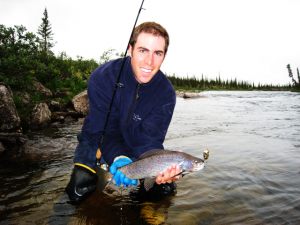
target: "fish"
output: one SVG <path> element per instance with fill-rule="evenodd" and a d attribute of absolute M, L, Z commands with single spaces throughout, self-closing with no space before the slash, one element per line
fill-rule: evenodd
<path fill-rule="evenodd" d="M 185 175 L 189 173 L 199 171 L 204 168 L 204 160 L 184 152 L 177 151 L 171 150 L 155 149 L 147 152 L 142 155 L 138 160 L 119 168 L 120 171 L 127 177 L 131 179 L 138 179 L 136 180 L 144 179 L 144 185 L 146 190 L 148 190 L 154 185 L 155 179 L 159 174 L 160 172 L 164 171 L 168 168 L 173 165 L 179 165 L 180 169 L 181 169 L 181 173 L 174 176 Z"/>

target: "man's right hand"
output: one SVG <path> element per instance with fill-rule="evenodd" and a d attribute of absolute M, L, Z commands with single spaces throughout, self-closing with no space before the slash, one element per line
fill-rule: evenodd
<path fill-rule="evenodd" d="M 182 171 L 179 166 L 180 165 L 172 165 L 164 171 L 161 172 L 156 178 L 156 183 L 159 184 L 171 183 L 178 180 L 182 176 L 180 175 L 179 175 Z"/>
<path fill-rule="evenodd" d="M 86 168 L 84 167 L 86 166 L 75 165 L 72 172 L 70 181 L 65 190 L 69 197 L 70 201 L 72 204 L 76 204 L 87 198 L 88 195 L 95 191 L 97 182 L 97 175 L 93 171 Z"/>

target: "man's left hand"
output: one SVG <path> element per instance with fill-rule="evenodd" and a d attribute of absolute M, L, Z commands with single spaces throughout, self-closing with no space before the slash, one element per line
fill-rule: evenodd
<path fill-rule="evenodd" d="M 112 175 L 116 185 L 118 186 L 122 185 L 126 187 L 129 186 L 136 186 L 138 182 L 134 179 L 130 179 L 125 176 L 118 168 L 129 164 L 133 162 L 132 161 L 130 158 L 124 156 L 120 156 L 116 158 L 113 163 L 110 167 L 110 172 Z"/>
<path fill-rule="evenodd" d="M 158 184 L 171 183 L 178 180 L 181 176 L 182 175 L 178 175 L 182 172 L 179 166 L 180 165 L 172 165 L 164 171 L 159 174 L 156 178 L 156 183 Z"/>

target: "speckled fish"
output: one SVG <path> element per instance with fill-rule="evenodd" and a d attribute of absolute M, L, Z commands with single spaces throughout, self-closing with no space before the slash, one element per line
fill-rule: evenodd
<path fill-rule="evenodd" d="M 185 174 L 203 169 L 204 165 L 204 160 L 198 158 L 186 153 L 177 151 L 164 150 L 158 149 L 160 150 L 152 150 L 143 154 L 141 158 L 134 162 L 125 166 L 121 167 L 119 170 L 126 175 L 129 179 L 137 179 L 154 178 L 159 175 L 160 172 L 165 171 L 169 167 L 176 164 L 179 165 L 182 172 L 181 174 Z"/>

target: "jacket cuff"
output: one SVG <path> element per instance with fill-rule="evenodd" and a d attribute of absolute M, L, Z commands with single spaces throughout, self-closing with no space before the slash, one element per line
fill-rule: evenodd
<path fill-rule="evenodd" d="M 96 171 L 88 166 L 84 164 L 78 163 L 74 163 L 75 166 L 79 166 L 84 168 L 95 174 L 96 174 Z"/>

